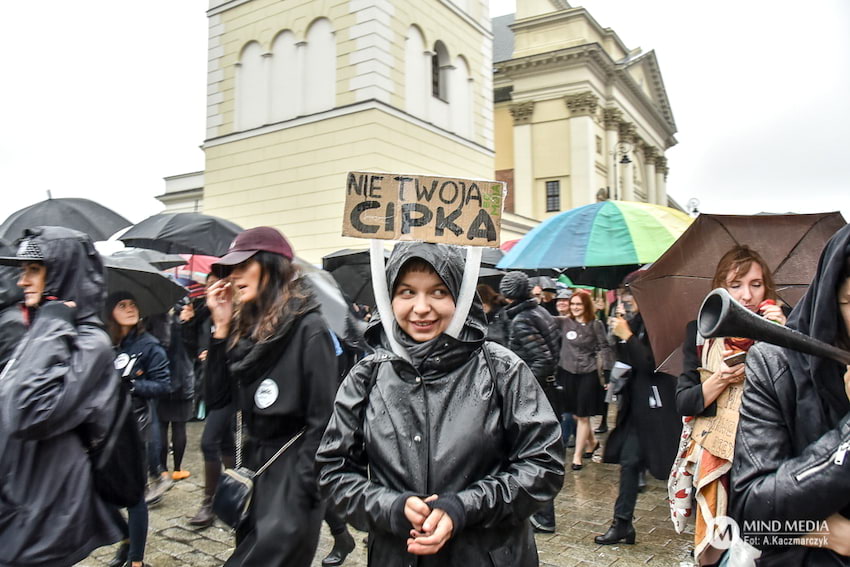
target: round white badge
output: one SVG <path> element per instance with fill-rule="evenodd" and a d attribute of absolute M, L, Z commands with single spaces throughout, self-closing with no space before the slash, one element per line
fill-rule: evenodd
<path fill-rule="evenodd" d="M 114 361 L 114 367 L 118 370 L 124 369 L 128 363 L 130 359 L 129 355 L 126 353 L 122 353 L 118 355 Z"/>
<path fill-rule="evenodd" d="M 577 332 L 572 330 L 566 333 L 566 338 L 569 340 L 575 340 L 577 337 Z"/>
<path fill-rule="evenodd" d="M 265 379 L 260 384 L 254 396 L 256 406 L 260 409 L 265 409 L 272 405 L 278 398 L 279 394 L 279 389 L 277 383 L 271 379 Z"/>

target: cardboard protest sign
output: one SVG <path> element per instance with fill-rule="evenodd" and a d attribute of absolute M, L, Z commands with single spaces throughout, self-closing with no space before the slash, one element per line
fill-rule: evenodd
<path fill-rule="evenodd" d="M 692 433 L 692 439 L 715 456 L 732 461 L 744 383 L 728 385 L 716 400 L 716 416 L 700 416 L 695 420 Z M 700 367 L 701 378 L 703 382 L 711 376 L 712 372 Z"/>
<path fill-rule="evenodd" d="M 361 238 L 398 240 L 417 240 L 449 244 L 498 247 L 505 186 L 505 182 L 374 172 L 351 172 L 347 175 L 345 208 L 342 235 Z"/>

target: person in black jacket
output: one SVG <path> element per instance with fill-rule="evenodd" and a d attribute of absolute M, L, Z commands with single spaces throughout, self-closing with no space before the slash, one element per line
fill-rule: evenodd
<path fill-rule="evenodd" d="M 511 305 L 503 309 L 507 326 L 508 347 L 527 364 L 543 389 L 556 415 L 560 416 L 564 411 L 563 387 L 556 381 L 556 373 L 561 344 L 559 328 L 553 316 L 546 311 L 531 294 L 531 287 L 527 274 L 515 270 L 505 275 L 500 283 L 500 291 L 504 297 L 510 301 Z M 555 532 L 554 497 L 541 511 L 531 517 L 531 523 L 537 531 L 547 533 Z"/>
<path fill-rule="evenodd" d="M 537 551 L 528 517 L 556 495 L 563 482 L 563 453 L 559 423 L 527 365 L 507 348 L 485 340 L 486 322 L 477 298 L 467 314 L 455 310 L 465 263 L 454 247 L 409 241 L 395 245 L 386 270 L 392 313 L 381 312 L 370 324 L 365 337 L 375 351 L 357 364 L 341 384 L 330 422 L 317 455 L 322 489 L 355 528 L 369 532 L 369 565 L 465 567 L 485 565 L 537 566 Z M 456 337 L 445 333 L 454 317 L 464 317 Z"/>
<path fill-rule="evenodd" d="M 39 227 L 26 230 L 15 256 L 3 258 L 1 263 L 22 266 L 18 284 L 23 290 L 28 329 L 0 376 L 0 557 L 1 567 L 64 567 L 84 560 L 94 549 L 119 541 L 126 526 L 114 508 L 102 500 L 94 488 L 92 465 L 85 449 L 82 432 L 96 444 L 106 438 L 116 411 L 120 384 L 113 365 L 114 354 L 100 318 L 104 297 L 103 264 L 88 235 L 59 227 Z"/>
<path fill-rule="evenodd" d="M 133 407 L 142 437 L 146 444 L 151 442 L 154 428 L 155 413 L 152 408 L 155 400 L 168 394 L 172 388 L 167 353 L 155 336 L 144 330 L 135 297 L 130 292 L 118 291 L 109 295 L 105 304 L 106 323 L 116 349 L 115 366 L 123 380 L 129 381 Z M 127 509 L 129 528 L 109 567 L 142 567 L 147 536 L 148 522 L 148 497 L 143 496 L 140 502 Z"/>
<path fill-rule="evenodd" d="M 621 300 L 633 306 L 631 319 L 619 315 L 612 320 L 612 331 L 616 339 L 616 360 L 631 366 L 625 386 L 618 394 L 620 402 L 615 428 L 610 434 L 605 446 L 603 460 L 607 463 L 619 463 L 621 467 L 618 496 L 614 508 L 614 519 L 608 531 L 593 540 L 598 544 L 608 545 L 624 541 L 630 544 L 635 543 L 635 532 L 632 521 L 639 488 L 640 473 L 645 469 L 660 480 L 666 480 L 676 454 L 681 427 L 681 420 L 675 408 L 675 377 L 654 371 L 656 367 L 645 325 L 637 303 L 629 290 L 622 292 Z"/>
<path fill-rule="evenodd" d="M 319 305 L 308 284 L 297 278 L 291 246 L 275 228 L 259 227 L 240 232 L 227 254 L 212 266 L 223 279 L 210 286 L 206 296 L 214 327 L 208 353 L 205 397 L 211 410 L 236 404 L 238 425 L 241 416 L 245 439 L 241 453 L 246 465 L 253 470 L 271 462 L 263 474 L 254 478 L 254 489 L 249 519 L 236 533 L 236 547 L 226 566 L 310 566 L 318 543 L 324 508 L 318 490 L 314 457 L 332 409 L 337 382 L 335 354 L 327 326 L 319 311 Z M 294 440 L 293 444 L 273 461 L 269 462 L 283 445 Z"/>
<path fill-rule="evenodd" d="M 850 366 L 833 360 L 760 342 L 750 349 L 747 358 L 747 385 L 743 394 L 731 477 L 733 494 L 731 510 L 745 540 L 763 550 L 757 565 L 772 566 L 798 565 L 817 566 L 850 565 L 850 457 Z M 830 240 L 822 252 L 815 276 L 804 297 L 795 307 L 788 320 L 789 327 L 825 343 L 850 351 L 850 225 L 845 225 Z M 772 520 L 784 534 L 781 543 L 759 534 Z"/>
<path fill-rule="evenodd" d="M 235 464 L 234 417 L 234 408 L 231 404 L 221 408 L 207 410 L 201 440 L 201 448 L 204 464 L 204 495 L 200 507 L 195 515 L 187 523 L 193 527 L 206 528 L 212 525 L 215 519 L 212 507 L 212 500 L 219 482 L 222 468 L 233 468 Z M 204 297 L 204 303 L 199 305 L 191 303 L 185 306 L 180 312 L 181 331 L 186 349 L 193 359 L 196 378 L 195 385 L 203 387 L 206 381 L 206 362 L 212 329 L 211 316 Z M 205 286 L 208 290 L 219 278 L 212 273 L 207 276 Z"/>

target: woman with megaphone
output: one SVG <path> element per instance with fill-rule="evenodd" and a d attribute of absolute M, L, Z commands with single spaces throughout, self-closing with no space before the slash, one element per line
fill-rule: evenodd
<path fill-rule="evenodd" d="M 747 361 L 748 384 L 742 400 L 734 459 L 731 510 L 741 529 L 742 536 L 756 546 L 764 548 L 758 565 L 850 565 L 850 458 L 846 458 L 850 443 L 850 369 L 847 352 L 837 357 L 843 362 L 761 342 L 750 351 Z M 788 327 L 812 338 L 846 351 L 850 349 L 850 225 L 846 225 L 830 239 L 821 256 L 816 274 L 806 294 L 788 318 Z M 770 531 L 781 531 L 779 540 Z"/>
<path fill-rule="evenodd" d="M 721 559 L 724 551 L 712 546 L 715 535 L 715 519 L 728 515 L 729 491 L 729 472 L 732 468 L 735 424 L 745 375 L 743 357 L 755 341 L 733 337 L 706 339 L 698 334 L 696 320 L 688 324 L 683 349 L 684 371 L 679 377 L 676 390 L 677 411 L 684 417 L 679 451 L 668 481 L 668 493 L 671 509 L 671 518 L 677 532 L 682 533 L 691 515 L 695 517 L 694 539 L 695 543 L 694 557 L 698 565 L 714 565 Z M 746 245 L 736 245 L 722 256 L 717 265 L 711 288 L 725 288 L 734 300 L 749 310 L 777 323 L 784 324 L 786 320 L 781 308 L 776 303 L 777 297 L 770 269 L 759 254 Z"/>

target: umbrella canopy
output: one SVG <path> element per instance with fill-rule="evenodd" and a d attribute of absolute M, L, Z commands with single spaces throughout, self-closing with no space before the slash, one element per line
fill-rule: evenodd
<path fill-rule="evenodd" d="M 164 275 L 153 266 L 136 256 L 130 255 L 118 256 L 102 256 L 106 270 L 106 278 L 107 294 L 119 291 L 129 291 L 135 296 L 141 316 L 149 316 L 166 312 L 188 293 L 183 286 Z"/>
<path fill-rule="evenodd" d="M 828 240 L 845 222 L 839 212 L 814 214 L 754 215 L 720 215 L 702 214 L 661 257 L 630 285 L 646 324 L 656 362 L 660 370 L 677 376 L 682 370 L 681 348 L 687 323 L 695 319 L 702 301 L 711 289 L 711 283 L 717 263 L 723 254 L 737 244 L 747 245 L 760 254 L 771 270 L 780 299 L 792 307 L 803 296 L 815 272 L 821 251 Z"/>
<path fill-rule="evenodd" d="M 371 278 L 370 255 L 369 250 L 362 250 L 342 249 L 322 257 L 322 268 L 331 274 L 338 284 L 345 296 L 350 302 L 375 307 L 375 301 Z M 385 260 L 390 255 L 385 250 Z"/>
<path fill-rule="evenodd" d="M 496 266 L 503 269 L 536 270 L 554 269 L 564 271 L 575 283 L 610 289 L 616 287 L 625 275 L 658 258 L 685 230 L 693 220 L 685 213 L 659 205 L 626 201 L 604 201 L 576 208 L 549 218 L 533 229 L 509 250 Z"/>
<path fill-rule="evenodd" d="M 124 249 L 113 252 L 112 256 L 119 258 L 134 256 L 139 258 L 148 263 L 156 269 L 163 270 L 183 265 L 186 261 L 179 255 L 175 254 L 167 254 L 153 250 L 138 248 L 124 248 Z"/>
<path fill-rule="evenodd" d="M 0 226 L 0 238 L 12 242 L 21 237 L 25 229 L 37 226 L 60 226 L 86 233 L 95 241 L 106 240 L 117 231 L 132 224 L 129 220 L 115 212 L 91 200 L 78 198 L 50 198 L 14 212 Z"/>
<path fill-rule="evenodd" d="M 232 222 L 218 217 L 196 213 L 161 213 L 147 218 L 130 228 L 119 238 L 126 246 L 151 249 L 166 253 L 198 254 L 216 256 L 223 256 L 238 233 L 242 232 L 242 227 Z"/>

